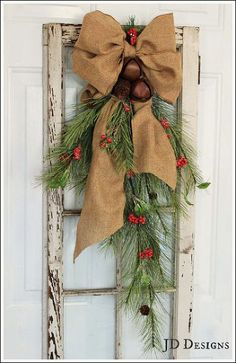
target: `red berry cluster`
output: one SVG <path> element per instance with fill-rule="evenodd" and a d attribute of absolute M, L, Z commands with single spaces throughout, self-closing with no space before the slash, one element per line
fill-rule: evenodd
<path fill-rule="evenodd" d="M 75 148 L 74 147 L 73 154 L 73 159 L 78 160 L 82 159 L 81 158 L 81 152 L 82 150 L 80 146 L 79 146 Z"/>
<path fill-rule="evenodd" d="M 183 156 L 182 156 L 178 158 L 177 161 L 176 166 L 179 168 L 185 167 L 188 163 L 188 160 Z"/>
<path fill-rule="evenodd" d="M 129 37 L 130 41 L 130 43 L 133 47 L 136 43 L 137 39 L 137 29 L 133 27 L 134 28 L 130 28 L 127 33 Z"/>
<path fill-rule="evenodd" d="M 127 177 L 130 178 L 134 176 L 135 176 L 135 174 L 133 170 L 128 170 L 127 173 Z"/>
<path fill-rule="evenodd" d="M 161 119 L 160 122 L 164 129 L 168 129 L 170 126 L 170 124 L 168 120 L 166 119 Z"/>
<path fill-rule="evenodd" d="M 140 224 L 144 225 L 146 222 L 146 218 L 143 216 L 135 216 L 132 212 L 128 217 L 128 221 L 133 224 Z"/>
<path fill-rule="evenodd" d="M 106 148 L 108 144 L 111 144 L 113 140 L 111 140 L 113 139 L 109 137 L 108 138 L 106 134 L 102 134 L 101 136 L 100 147 L 102 148 Z"/>
<path fill-rule="evenodd" d="M 145 250 L 139 253 L 139 258 L 142 259 L 148 259 L 152 258 L 154 253 L 153 254 L 153 249 L 151 248 L 146 248 Z"/>
<path fill-rule="evenodd" d="M 124 103 L 123 102 L 123 107 L 125 111 L 126 112 L 130 112 L 131 110 L 131 109 L 128 104 Z"/>

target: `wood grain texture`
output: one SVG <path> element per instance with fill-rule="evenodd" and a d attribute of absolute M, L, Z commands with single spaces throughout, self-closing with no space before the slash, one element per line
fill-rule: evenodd
<path fill-rule="evenodd" d="M 179 339 L 182 342 L 184 338 L 191 338 L 192 318 L 193 286 L 193 268 L 194 246 L 194 206 L 188 206 L 188 218 L 178 218 L 177 223 L 178 235 L 179 235 L 176 254 L 176 282 L 175 307 L 173 333 L 173 338 Z M 179 98 L 180 110 L 182 107 L 182 114 L 187 124 L 191 126 L 191 132 L 193 136 L 193 145 L 196 149 L 196 135 L 197 113 L 198 61 L 198 28 L 190 27 L 183 27 L 183 45 L 182 49 L 183 65 L 183 78 L 182 97 Z M 183 345 L 181 344 L 173 353 L 175 359 L 187 359 L 190 354 L 189 350 L 183 349 Z M 191 196 L 191 200 L 194 205 L 194 196 Z"/>
<path fill-rule="evenodd" d="M 48 234 L 48 300 L 48 359 L 62 359 L 63 357 L 63 266 L 63 262 L 62 258 L 63 252 L 63 222 L 62 215 L 63 209 L 62 194 L 62 190 L 57 190 L 49 191 L 47 196 Z M 48 100 L 47 104 L 48 128 L 48 148 L 54 148 L 57 142 L 57 136 L 61 132 L 63 112 L 63 60 L 62 53 L 61 24 L 50 24 L 47 26 L 48 34 L 48 66 L 47 89 L 47 94 Z"/>
<path fill-rule="evenodd" d="M 43 188 L 43 230 L 42 234 L 43 240 L 43 260 L 42 279 L 43 283 L 42 290 L 43 295 L 42 302 L 42 358 L 47 360 L 48 342 L 48 279 L 48 226 L 47 203 L 47 191 Z M 46 155 L 48 148 L 48 29 L 46 25 L 43 25 L 43 30 L 42 34 L 43 42 L 43 154 Z M 48 161 L 44 160 L 44 168 L 47 167 L 47 162 Z"/>

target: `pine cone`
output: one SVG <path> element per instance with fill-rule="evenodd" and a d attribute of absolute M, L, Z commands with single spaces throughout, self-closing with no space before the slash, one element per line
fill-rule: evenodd
<path fill-rule="evenodd" d="M 139 310 L 142 315 L 148 315 L 150 311 L 150 309 L 148 305 L 142 305 Z"/>
<path fill-rule="evenodd" d="M 157 198 L 157 194 L 155 193 L 150 193 L 149 196 L 150 199 L 153 200 Z"/>
<path fill-rule="evenodd" d="M 128 98 L 130 93 L 131 85 L 129 81 L 124 79 L 119 78 L 113 89 L 113 91 L 112 93 L 121 100 Z"/>

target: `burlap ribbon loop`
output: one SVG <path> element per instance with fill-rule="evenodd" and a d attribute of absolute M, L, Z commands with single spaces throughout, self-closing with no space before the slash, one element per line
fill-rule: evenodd
<path fill-rule="evenodd" d="M 115 84 L 122 69 L 125 58 L 138 58 L 145 75 L 159 96 L 169 102 L 174 103 L 180 91 L 181 83 L 181 67 L 179 54 L 176 52 L 174 23 L 172 14 L 163 15 L 155 18 L 142 32 L 137 39 L 136 48 L 125 42 L 126 35 L 117 21 L 108 15 L 96 11 L 86 15 L 83 24 L 79 38 L 75 45 L 75 50 L 73 54 L 73 70 L 90 83 L 83 93 L 82 102 L 108 94 Z M 95 126 L 93 137 L 93 155 L 86 186 L 84 203 L 77 231 L 77 239 L 74 254 L 74 260 L 83 249 L 110 236 L 123 226 L 123 215 L 125 204 L 125 195 L 123 186 L 124 178 L 124 173 L 117 173 L 110 155 L 99 148 L 100 136 L 105 133 L 108 120 L 120 101 L 114 95 L 103 108 Z M 176 186 L 176 165 L 175 154 L 163 128 L 153 115 L 151 108 L 152 98 L 145 102 L 134 102 L 134 108 L 135 114 L 132 120 L 132 134 L 134 153 L 135 170 L 139 173 L 152 173 L 169 185 L 173 190 Z"/>
<path fill-rule="evenodd" d="M 136 49 L 127 43 L 125 39 L 126 35 L 119 23 L 112 17 L 99 11 L 95 11 L 85 15 L 82 28 L 73 53 L 73 71 L 99 91 L 103 95 L 110 93 L 117 80 L 123 66 L 124 59 L 127 57 L 135 57 L 139 58 L 143 71 L 158 95 L 168 102 L 174 103 L 179 93 L 181 85 L 181 71 L 180 54 L 176 51 L 174 22 L 172 14 L 167 14 L 156 17 L 145 28 L 137 38 Z"/>

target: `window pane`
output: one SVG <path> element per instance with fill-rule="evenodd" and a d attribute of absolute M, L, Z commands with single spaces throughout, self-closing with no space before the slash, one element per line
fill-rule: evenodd
<path fill-rule="evenodd" d="M 166 353 L 157 353 L 156 357 L 150 353 L 144 355 L 143 350 L 143 343 L 141 338 L 139 335 L 139 331 L 137 326 L 134 321 L 129 318 L 126 314 L 123 314 L 122 321 L 122 358 L 127 359 L 171 359 L 172 357 L 171 351 L 167 351 Z M 173 311 L 173 294 L 164 294 L 160 293 L 159 298 L 163 306 L 166 311 L 160 309 L 159 313 L 164 317 L 162 324 L 162 338 L 165 339 L 172 338 L 172 316 L 171 312 Z M 165 345 L 163 339 L 163 348 Z M 145 316 L 142 318 L 145 319 Z"/>
<path fill-rule="evenodd" d="M 87 297 L 71 297 L 65 299 L 65 312 L 64 335 L 64 355 L 65 359 L 114 359 L 115 351 L 115 298 L 112 296 L 100 296 L 96 297 L 92 296 Z"/>
<path fill-rule="evenodd" d="M 113 255 L 108 255 L 99 250 L 99 244 L 96 244 L 84 250 L 73 264 L 73 255 L 76 237 L 76 230 L 78 219 L 80 217 L 68 216 L 64 218 L 64 289 L 73 289 L 104 288 L 115 287 L 116 282 L 115 269 L 115 259 Z"/>
<path fill-rule="evenodd" d="M 78 197 L 75 192 L 74 189 L 67 189 L 67 187 L 64 191 L 64 209 L 67 210 L 77 210 L 82 209 L 83 202 L 84 198 L 84 193 L 80 193 L 82 194 Z"/>

